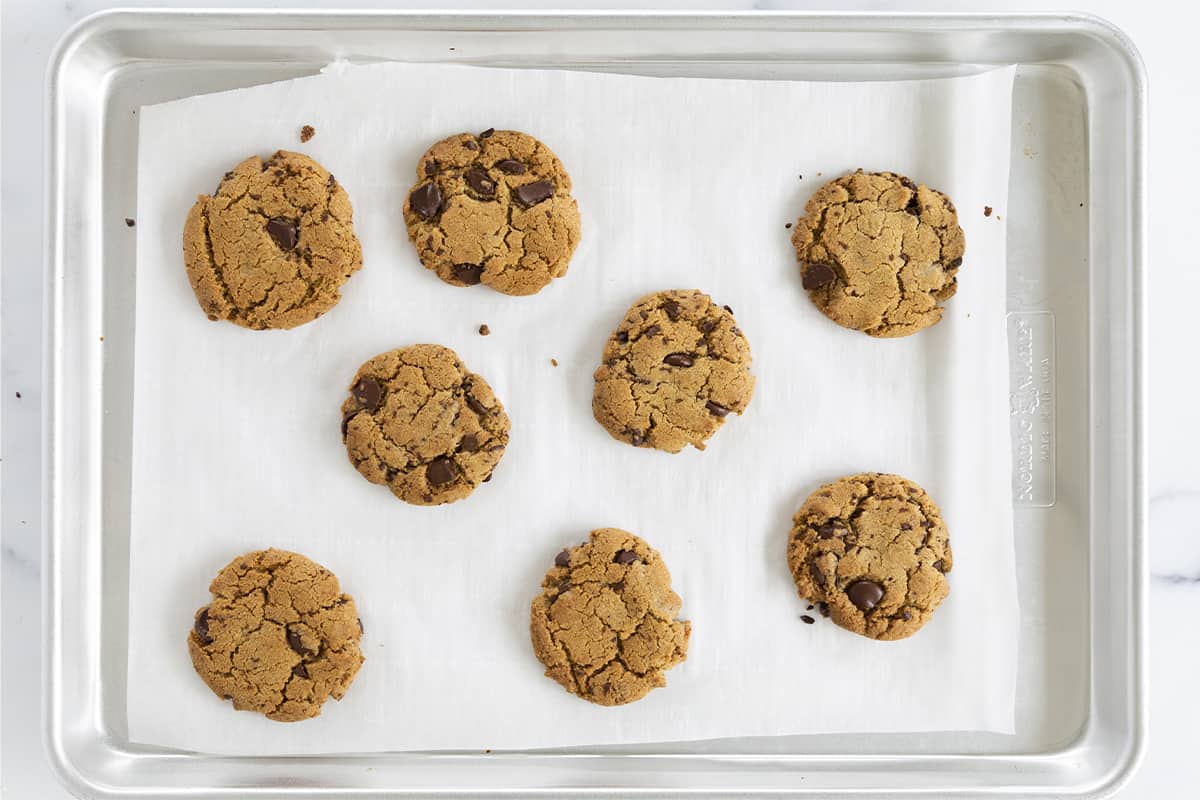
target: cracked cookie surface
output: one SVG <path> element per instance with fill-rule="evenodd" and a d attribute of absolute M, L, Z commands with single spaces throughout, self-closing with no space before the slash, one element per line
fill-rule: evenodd
<path fill-rule="evenodd" d="M 843 628 L 874 639 L 891 640 L 906 638 L 922 627 L 950 591 L 946 576 L 953 564 L 947 529 L 937 506 L 920 486 L 898 475 L 866 473 L 845 477 L 823 486 L 809 496 L 794 516 L 787 554 L 789 567 L 801 598 L 819 604 L 822 612 Z"/>
<path fill-rule="evenodd" d="M 319 163 L 301 154 L 279 150 L 265 162 L 257 156 L 247 158 L 224 176 L 213 196 L 200 195 L 190 211 L 184 227 L 183 248 L 186 270 L 198 303 L 211 320 L 227 320 L 249 329 L 290 328 L 312 321 L 335 306 L 340 299 L 340 287 L 362 264 L 361 246 L 354 232 L 351 203 L 345 190 Z"/>
<path fill-rule="evenodd" d="M 350 461 L 369 482 L 386 485 L 400 500 L 417 505 L 439 505 L 465 498 L 481 483 L 489 480 L 508 443 L 510 422 L 503 406 L 485 379 L 468 371 L 453 350 L 439 345 L 421 344 L 385 352 L 365 362 L 357 372 L 342 408 L 342 433 Z"/>
<path fill-rule="evenodd" d="M 543 580 L 541 593 L 532 602 L 530 630 L 534 652 L 546 668 L 545 673 L 569 692 L 591 702 L 609 707 L 641 700 L 650 690 L 667 685 L 663 672 L 685 660 L 692 623 L 677 619 L 683 601 L 671 588 L 669 573 L 659 554 L 639 537 L 618 528 L 592 530 L 588 542 L 560 552 Z"/>
<path fill-rule="evenodd" d="M 816 306 L 837 324 L 878 337 L 898 337 L 913 334 L 938 322 L 943 314 L 943 303 L 955 294 L 965 245 L 954 206 L 944 194 L 890 172 L 865 173 L 860 170 L 823 185 L 806 204 L 805 213 L 793 230 L 792 241 L 801 265 L 802 285 Z"/>
<path fill-rule="evenodd" d="M 532 295 L 565 273 L 580 236 L 580 214 L 571 193 L 571 179 L 551 149 L 533 137 L 517 131 L 488 131 L 475 135 L 465 133 L 446 138 L 432 146 L 417 163 L 417 180 L 405 201 L 403 212 L 409 235 L 423 265 L 451 285 L 468 286 L 481 283 L 509 295 Z"/>
<path fill-rule="evenodd" d="M 668 290 L 644 296 L 631 307 L 605 346 L 600 367 L 594 373 L 593 417 L 615 438 L 634 445 L 677 453 L 689 444 L 701 450 L 732 411 L 740 415 L 749 404 L 756 381 L 750 372 L 751 356 L 748 341 L 736 325 L 730 308 L 716 305 L 709 296 L 697 290 Z"/>
<path fill-rule="evenodd" d="M 290 722 L 316 717 L 327 698 L 342 699 L 364 660 L 359 645 L 363 631 L 353 598 L 341 592 L 336 575 L 300 554 L 270 549 L 241 555 L 221 570 L 211 584 L 212 601 L 197 611 L 187 644 L 195 670 L 217 696 L 232 701 L 235 709 L 256 711 L 275 721 Z"/>

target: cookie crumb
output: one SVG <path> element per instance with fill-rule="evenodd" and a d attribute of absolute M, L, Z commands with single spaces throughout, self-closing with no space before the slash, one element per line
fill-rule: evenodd
<path fill-rule="evenodd" d="M 820 177 L 824 174 L 821 172 L 817 172 L 816 175 L 818 177 Z"/>
<path fill-rule="evenodd" d="M 803 176 L 802 174 L 797 177 L 801 180 L 803 180 Z"/>
<path fill-rule="evenodd" d="M 479 326 L 478 333 L 482 336 L 488 336 L 490 333 L 490 327 L 486 324 L 482 324 Z"/>
<path fill-rule="evenodd" d="M 557 367 L 558 363 L 557 359 L 551 357 L 550 362 L 553 367 Z"/>
<path fill-rule="evenodd" d="M 300 142 L 305 143 L 312 139 L 315 135 L 316 131 L 313 126 L 306 124 L 300 130 Z"/>
<path fill-rule="evenodd" d="M 792 228 L 793 225 L 794 224 L 789 222 L 785 224 L 785 228 L 788 229 Z"/>
<path fill-rule="evenodd" d="M 19 391 L 15 392 L 16 399 L 21 399 L 22 397 L 21 393 Z"/>
<path fill-rule="evenodd" d="M 1079 205 L 1080 208 L 1082 208 L 1084 207 L 1084 203 L 1082 201 Z"/>
<path fill-rule="evenodd" d="M 104 342 L 105 338 L 104 336 L 99 336 L 99 340 L 100 342 Z"/>
<path fill-rule="evenodd" d="M 993 212 L 993 208 L 990 206 L 985 206 L 983 211 L 984 217 L 990 217 Z"/>
<path fill-rule="evenodd" d="M 489 754 L 493 751 L 489 748 L 487 749 L 485 749 L 484 752 L 485 754 Z"/>
<path fill-rule="evenodd" d="M 136 221 L 132 218 L 125 218 L 124 221 L 127 227 L 133 227 L 136 225 Z"/>
<path fill-rule="evenodd" d="M 807 614 L 801 616 L 800 619 L 806 624 L 810 624 L 810 625 L 815 623 L 815 619 Z"/>
<path fill-rule="evenodd" d="M 808 604 L 806 608 L 806 610 L 812 610 L 814 609 L 814 605 L 812 604 Z"/>

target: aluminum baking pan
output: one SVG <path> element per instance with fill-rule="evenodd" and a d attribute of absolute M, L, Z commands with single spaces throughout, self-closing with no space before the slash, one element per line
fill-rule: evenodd
<path fill-rule="evenodd" d="M 49 68 L 46 381 L 45 736 L 52 763 L 70 790 L 83 797 L 182 797 L 555 796 L 836 795 L 1095 797 L 1112 792 L 1136 767 L 1145 741 L 1146 598 L 1144 181 L 1145 77 L 1139 58 L 1125 36 L 1101 20 L 1077 15 L 683 14 L 562 14 L 119 11 L 89 17 L 64 36 Z M 387 59 L 762 79 L 885 80 L 967 74 L 998 65 L 1016 64 L 1008 225 L 1010 331 L 1013 337 L 1014 493 L 1022 629 L 1016 735 L 963 734 L 801 736 L 530 752 L 384 752 L 320 757 L 227 757 L 146 747 L 129 742 L 125 722 L 135 245 L 123 222 L 136 209 L 137 109 L 144 104 L 315 73 L 337 57 L 359 62 Z M 1035 391 L 1041 412 L 1031 413 L 1028 391 Z"/>

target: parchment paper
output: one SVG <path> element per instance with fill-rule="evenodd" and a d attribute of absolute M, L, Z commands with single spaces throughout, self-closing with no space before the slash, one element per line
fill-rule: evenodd
<path fill-rule="evenodd" d="M 268 754 L 451 748 L 524 748 L 820 732 L 1012 729 L 1017 638 L 1007 413 L 1004 222 L 982 208 L 1006 208 L 1012 69 L 925 82 L 825 83 L 675 79 L 432 65 L 382 64 L 143 108 L 140 115 L 135 407 L 130 586 L 128 733 L 137 742 L 217 753 Z M 181 232 L 188 207 L 242 157 L 279 148 L 308 152 L 331 170 L 350 193 L 366 262 L 332 313 L 290 332 L 254 332 L 207 320 L 194 301 L 182 263 Z M 583 219 L 583 241 L 566 276 L 532 298 L 447 286 L 421 267 L 407 238 L 400 210 L 421 152 L 444 135 L 490 127 L 531 131 L 557 152 L 572 176 Z M 216 571 L 241 552 L 270 546 L 296 550 L 333 569 L 362 610 L 366 662 L 350 692 L 314 720 L 288 725 L 234 710 L 211 694 L 191 668 L 184 637 Z M 907 339 L 875 340 L 823 318 L 803 293 L 787 228 L 822 181 L 859 167 L 898 171 L 949 193 L 958 207 L 968 246 L 957 293 L 940 325 Z M 790 515 L 818 484 L 863 469 L 900 472 L 925 486 L 946 514 L 955 555 L 950 597 L 920 634 L 898 643 L 873 643 L 821 619 L 807 626 L 784 560 Z M 668 673 L 668 686 L 625 708 L 602 708 L 580 701 L 543 676 L 528 639 L 528 606 L 556 552 L 600 526 L 627 527 L 661 550 L 695 629 L 687 662 Z M 381 351 L 418 342 L 445 343 L 491 382 L 513 419 L 511 444 L 492 481 L 465 501 L 435 509 L 408 506 L 360 477 L 348 462 L 339 436 L 339 406 L 358 364 Z M 752 347 L 758 389 L 745 416 L 730 418 L 704 451 L 669 455 L 616 443 L 591 417 L 592 376 L 605 340 L 632 301 L 650 290 L 699 287 L 732 308 Z M 297 140 L 304 123 L 318 132 L 306 145 Z"/>

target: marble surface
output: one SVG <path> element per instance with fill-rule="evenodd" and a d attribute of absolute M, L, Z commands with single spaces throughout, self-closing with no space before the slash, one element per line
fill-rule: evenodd
<path fill-rule="evenodd" d="M 1200 298 L 1200 233 L 1189 198 L 1193 180 L 1178 173 L 1192 168 L 1194 146 L 1200 139 L 1200 94 L 1195 79 L 1193 32 L 1200 21 L 1200 7 L 1157 0 L 1075 0 L 1064 2 L 933 1 L 804 3 L 793 0 L 660 2 L 591 2 L 577 7 L 618 8 L 780 8 L 839 10 L 1055 10 L 1064 5 L 1104 16 L 1129 32 L 1146 61 L 1151 87 L 1149 150 L 1150 382 L 1150 510 L 1151 544 L 1150 745 L 1141 770 L 1117 796 L 1122 800 L 1158 800 L 1200 783 L 1200 760 L 1194 756 L 1195 717 L 1200 705 L 1200 683 L 1195 680 L 1200 645 L 1200 472 L 1195 469 L 1194 449 L 1200 446 L 1200 416 L 1196 412 L 1195 337 L 1191 304 Z M 2 364 L 0 370 L 2 513 L 2 723 L 0 793 L 6 798 L 66 798 L 49 771 L 41 746 L 40 695 L 40 451 L 44 114 L 44 71 L 52 45 L 72 23 L 97 10 L 118 5 L 196 7 L 243 5 L 231 0 L 216 3 L 194 0 L 104 2 L 100 0 L 4 0 L 2 24 L 2 252 Z M 564 7 L 570 2 L 476 2 L 445 3 L 463 8 Z M 399 0 L 358 0 L 350 5 L 362 8 L 431 7 L 437 3 Z M 282 4 L 259 1 L 244 6 L 323 7 L 338 3 L 298 0 Z"/>

